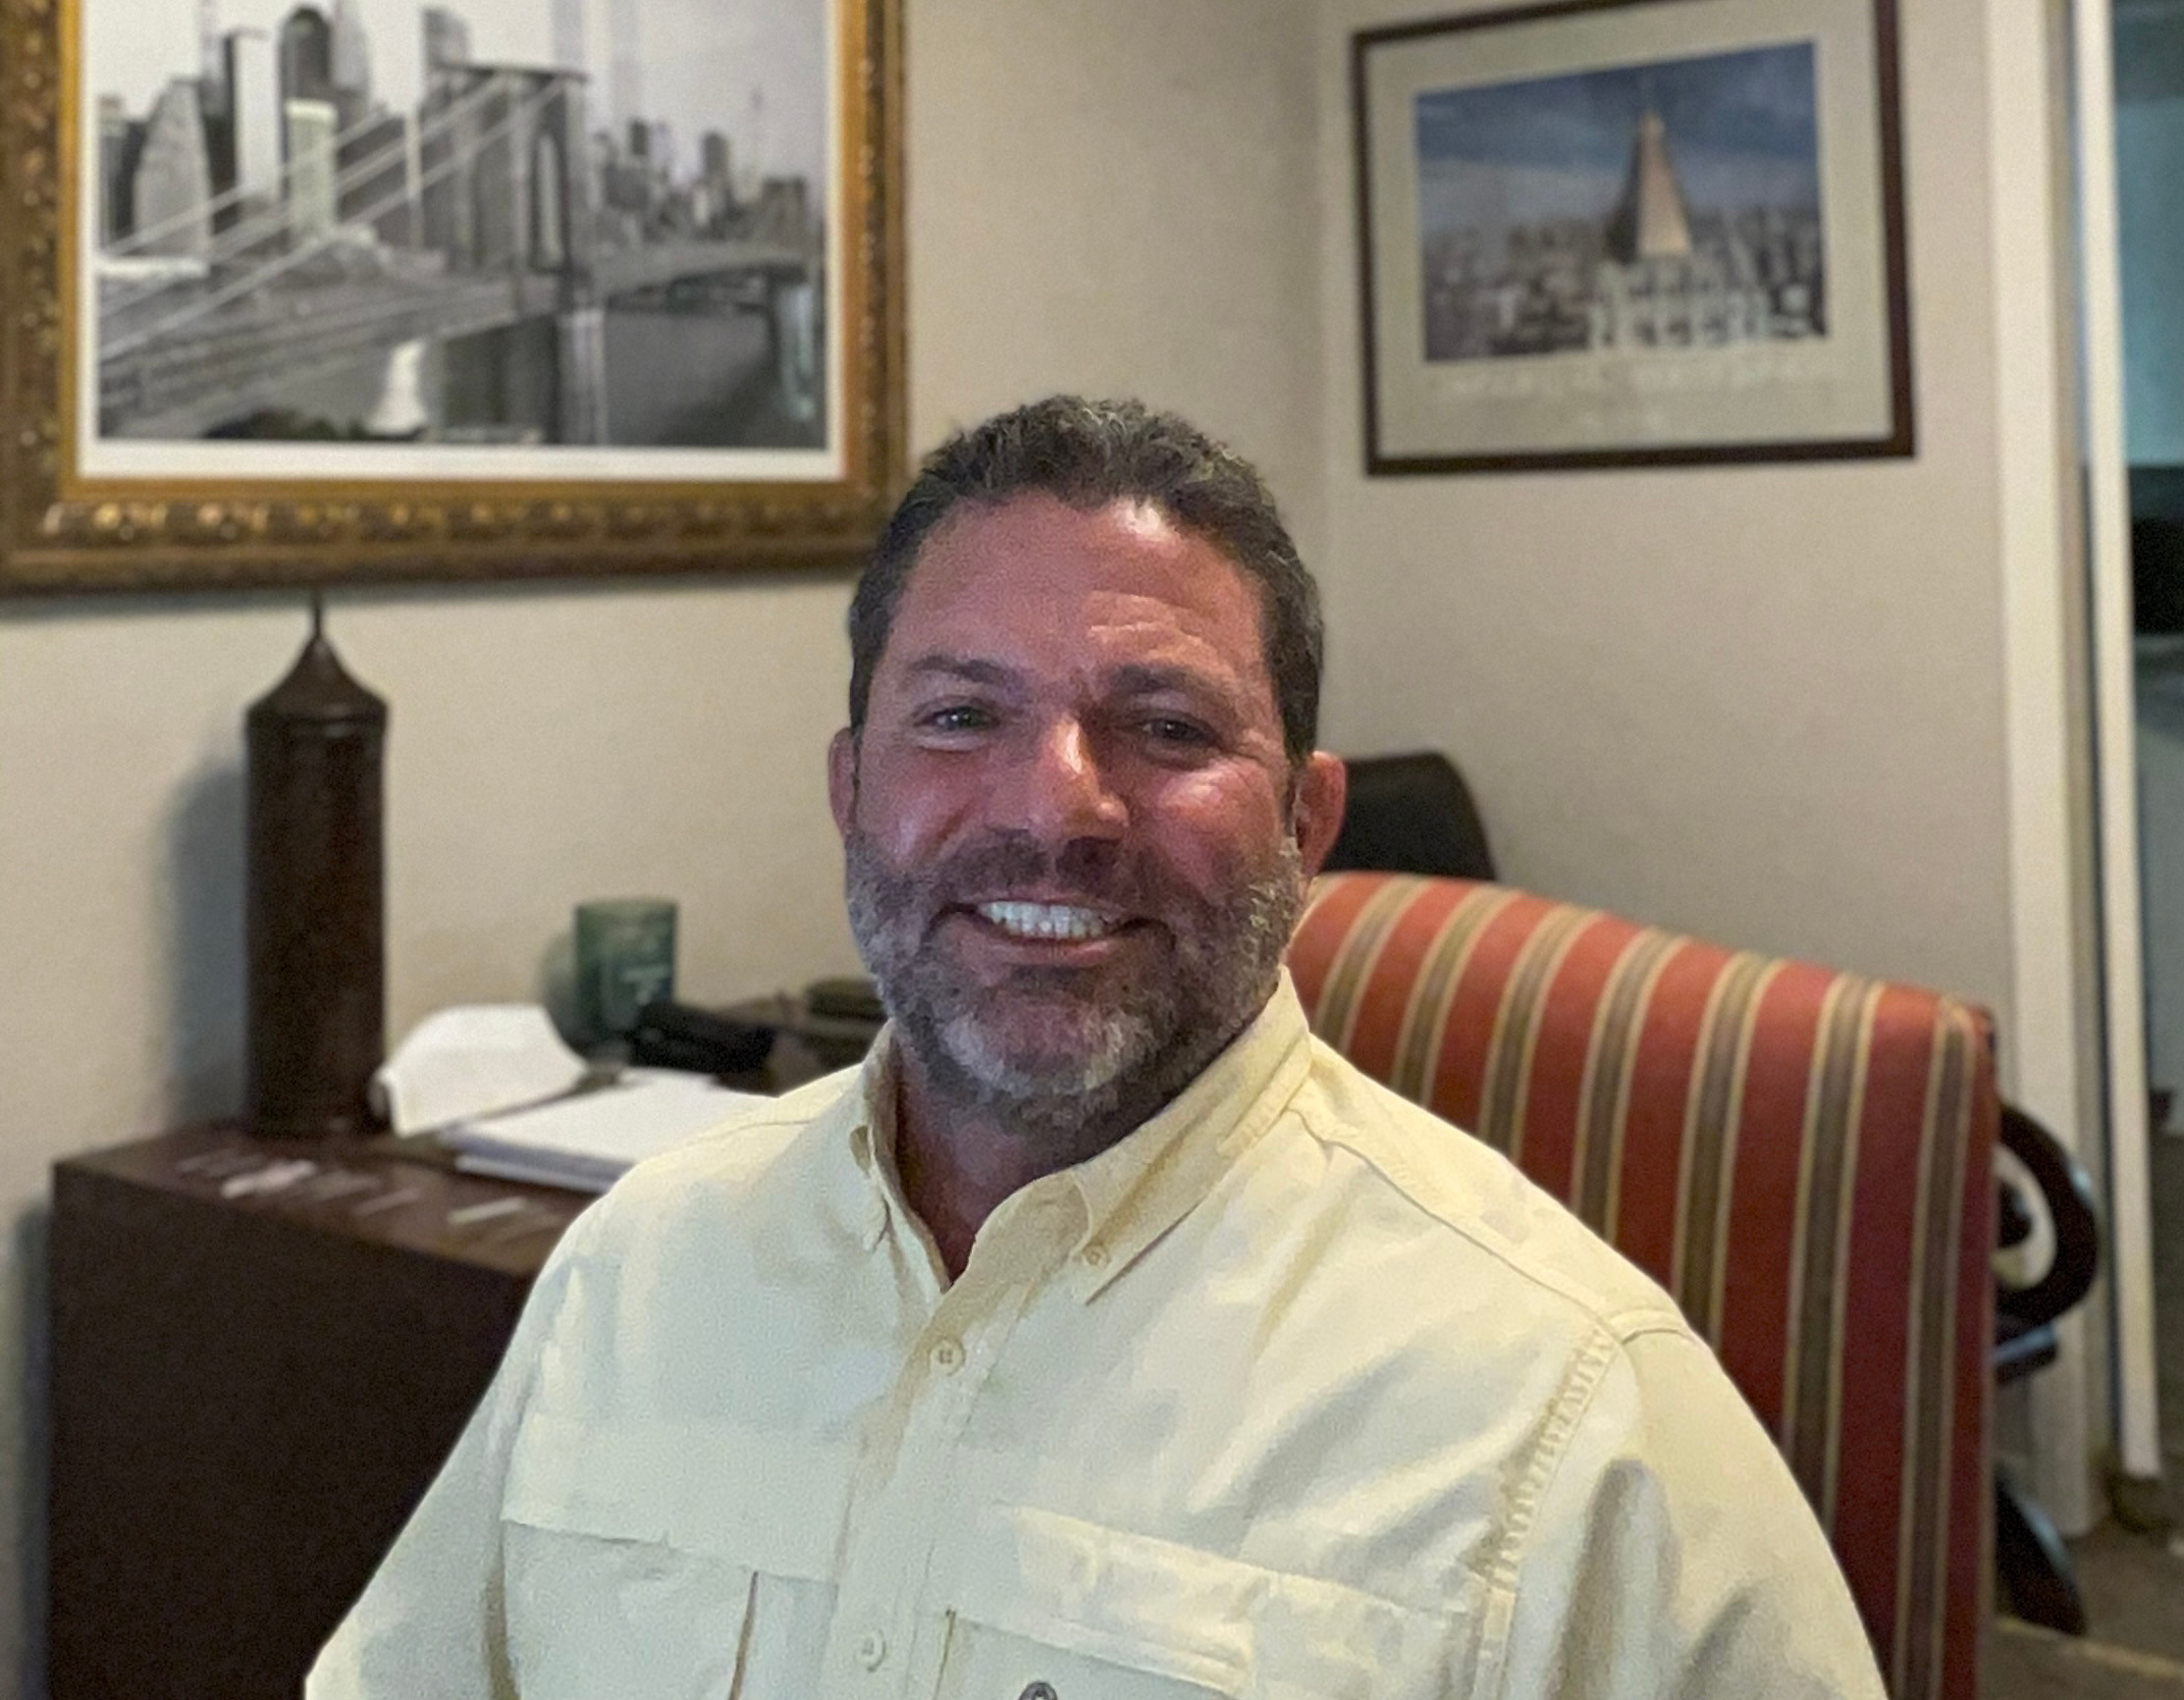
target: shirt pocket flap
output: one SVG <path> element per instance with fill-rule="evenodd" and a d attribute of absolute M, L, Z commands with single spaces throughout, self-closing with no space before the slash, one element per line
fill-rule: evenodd
<path fill-rule="evenodd" d="M 961 1616 L 1050 1646 L 1183 1680 L 1242 1700 L 1369 1700 L 1459 1691 L 1470 1638 L 1461 1616 L 1409 1607 L 1342 1584 L 1275 1569 L 1033 1508 L 995 1505 L 985 1508 L 950 1602 Z"/>
<path fill-rule="evenodd" d="M 848 1449 L 732 1425 L 578 1421 L 534 1413 L 524 1417 L 513 1444 L 503 1501 L 504 1518 L 535 1527 L 601 1538 L 651 1543 L 725 1559 L 756 1571 L 819 1581 L 832 1581 L 854 1461 Z"/>

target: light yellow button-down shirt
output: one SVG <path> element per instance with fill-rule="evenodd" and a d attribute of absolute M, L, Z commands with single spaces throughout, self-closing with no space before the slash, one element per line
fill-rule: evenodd
<path fill-rule="evenodd" d="M 893 1177 L 889 1049 L 637 1170 L 572 1227 L 542 1275 L 503 1366 L 441 1476 L 310 1675 L 308 1700 L 1424 1700 L 1448 1696 L 1881 1696 L 1860 1624 L 1825 1541 L 1773 1445 L 1666 1296 L 1490 1150 L 1370 1082 L 1311 1036 L 1288 980 L 1255 1023 L 1165 1111 L 1100 1156 L 1021 1190 L 989 1217 L 953 1285 Z"/>

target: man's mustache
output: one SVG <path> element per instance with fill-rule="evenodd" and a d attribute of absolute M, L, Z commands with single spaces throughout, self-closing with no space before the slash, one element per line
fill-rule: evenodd
<path fill-rule="evenodd" d="M 1110 842 L 1076 838 L 1053 850 L 1027 835 L 1011 833 L 959 849 L 912 877 L 920 895 L 936 909 L 1032 888 L 1054 900 L 1077 899 L 1128 909 L 1142 908 L 1163 895 L 1163 881 L 1147 877 Z"/>

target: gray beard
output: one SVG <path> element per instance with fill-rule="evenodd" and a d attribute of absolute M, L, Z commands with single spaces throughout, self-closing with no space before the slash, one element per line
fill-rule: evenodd
<path fill-rule="evenodd" d="M 934 924 L 957 894 L 1042 879 L 1058 870 L 1070 885 L 1113 889 L 1114 879 L 1087 880 L 1097 845 L 1072 846 L 1055 859 L 1017 839 L 962 853 L 935 868 L 901 873 L 888 867 L 864 833 L 853 831 L 845 842 L 847 905 L 852 930 L 908 1057 L 939 1097 L 1049 1144 L 1072 1161 L 1119 1138 L 1176 1095 L 1254 1017 L 1271 994 L 1305 897 L 1299 847 L 1286 833 L 1271 863 L 1215 904 L 1169 894 L 1164 901 L 1131 904 L 1160 917 L 1173 942 L 1166 963 L 1125 977 L 1025 968 L 996 985 L 979 983 L 952 964 L 933 934 Z M 1021 1038 L 1025 1024 L 1037 1026 L 1036 1041 Z"/>

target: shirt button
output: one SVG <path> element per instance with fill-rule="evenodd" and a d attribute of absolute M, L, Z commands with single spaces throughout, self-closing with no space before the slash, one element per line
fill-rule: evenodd
<path fill-rule="evenodd" d="M 1081 1254 L 1082 1260 L 1087 1267 L 1096 1270 L 1104 1267 L 1108 1260 L 1108 1250 L 1102 1243 L 1095 1241 L 1085 1247 Z"/>
<path fill-rule="evenodd" d="M 1057 1700 L 1056 1690 L 1051 1684 L 1043 1680 L 1035 1680 L 1025 1686 L 1017 1700 Z"/>
<path fill-rule="evenodd" d="M 860 1637 L 855 1650 L 858 1662 L 868 1671 L 878 1670 L 885 1661 L 887 1649 L 885 1637 L 877 1631 L 869 1631 Z"/>
<path fill-rule="evenodd" d="M 960 1367 L 964 1360 L 964 1350 L 960 1342 L 953 1338 L 943 1338 L 934 1344 L 931 1352 L 931 1360 L 936 1369 L 944 1373 L 952 1373 Z"/>

